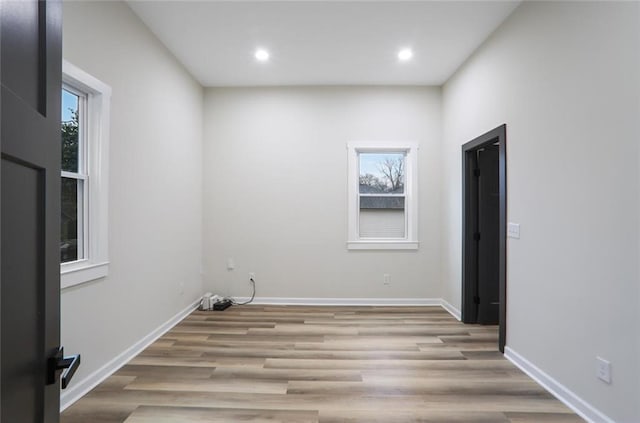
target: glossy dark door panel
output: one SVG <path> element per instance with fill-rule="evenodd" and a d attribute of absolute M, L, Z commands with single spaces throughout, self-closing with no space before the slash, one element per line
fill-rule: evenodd
<path fill-rule="evenodd" d="M 0 115 L 1 263 L 0 286 L 1 315 L 0 364 L 0 421 L 25 423 L 59 422 L 59 383 L 47 384 L 47 360 L 58 351 L 60 316 L 59 220 L 60 211 L 60 138 L 61 46 L 61 4 L 56 1 L 37 1 L 31 0 L 11 1 L 3 0 L 0 4 Z"/>

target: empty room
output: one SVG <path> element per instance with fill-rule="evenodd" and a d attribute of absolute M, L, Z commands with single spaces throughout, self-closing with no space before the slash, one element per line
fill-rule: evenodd
<path fill-rule="evenodd" d="M 0 414 L 1 423 L 333 422 L 640 423 L 640 1 L 178 1 L 150 0 L 106 1 L 0 0 L 1 271 Z"/>

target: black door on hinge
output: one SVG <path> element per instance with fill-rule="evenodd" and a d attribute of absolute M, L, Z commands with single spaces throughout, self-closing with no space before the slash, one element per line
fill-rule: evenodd
<path fill-rule="evenodd" d="M 462 321 L 466 323 L 499 324 L 499 348 L 503 353 L 506 342 L 506 293 L 507 289 L 506 266 L 506 210 L 506 125 L 502 125 L 462 145 L 462 311 Z"/>
<path fill-rule="evenodd" d="M 14 0 L 0 0 L 0 145 L 1 233 L 0 316 L 0 421 L 6 423 L 59 422 L 59 387 L 58 378 L 61 368 L 70 366 L 73 360 L 62 360 L 60 347 L 60 265 L 59 261 L 60 213 L 60 165 L 61 25 L 61 5 L 60 1 Z"/>
<path fill-rule="evenodd" d="M 477 322 L 481 324 L 498 324 L 499 320 L 499 215 L 500 208 L 499 185 L 499 153 L 497 145 L 490 145 L 477 150 L 478 181 L 477 186 L 478 190 L 477 199 L 478 203 L 477 226 L 477 232 L 479 233 L 477 251 L 478 256 L 477 265 Z"/>

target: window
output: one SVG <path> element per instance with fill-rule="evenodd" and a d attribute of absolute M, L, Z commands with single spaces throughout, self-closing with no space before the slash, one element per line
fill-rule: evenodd
<path fill-rule="evenodd" d="M 85 151 L 86 153 L 86 125 L 79 122 L 80 116 L 85 117 L 86 113 L 86 95 L 63 84 L 62 95 L 62 141 L 61 168 L 62 172 L 61 191 L 61 242 L 60 246 L 61 264 L 84 259 L 87 255 L 85 250 L 86 242 L 85 236 L 87 232 L 84 224 L 87 220 L 85 215 L 87 195 L 87 181 Z"/>
<path fill-rule="evenodd" d="M 108 142 L 110 87 L 64 60 L 63 73 L 61 122 L 61 238 L 60 243 L 61 287 L 64 288 L 106 276 L 108 272 L 107 215 L 108 187 Z"/>
<path fill-rule="evenodd" d="M 416 156 L 417 144 L 413 142 L 389 142 L 385 143 L 356 142 L 348 144 L 349 158 L 349 220 L 348 249 L 418 249 L 417 230 L 417 187 Z"/>

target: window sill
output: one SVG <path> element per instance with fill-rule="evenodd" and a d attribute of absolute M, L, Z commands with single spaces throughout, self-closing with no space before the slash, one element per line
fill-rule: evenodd
<path fill-rule="evenodd" d="M 348 241 L 347 244 L 347 249 L 350 250 L 419 250 L 419 242 L 415 241 Z"/>
<path fill-rule="evenodd" d="M 109 262 L 99 263 L 86 263 L 75 263 L 71 266 L 61 266 L 61 289 L 63 289 L 78 285 L 91 281 L 105 277 L 108 275 Z"/>

